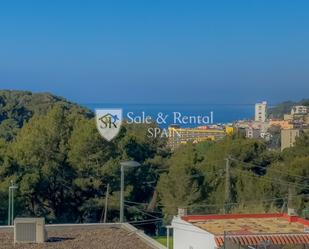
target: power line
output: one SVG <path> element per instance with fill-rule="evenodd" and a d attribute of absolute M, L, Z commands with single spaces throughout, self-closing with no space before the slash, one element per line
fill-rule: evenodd
<path fill-rule="evenodd" d="M 147 222 L 164 221 L 163 220 L 162 218 L 158 218 L 156 219 L 151 219 L 145 220 L 135 221 L 131 221 L 127 223 L 134 224 L 139 224 Z"/>
<path fill-rule="evenodd" d="M 231 203 L 215 204 L 195 204 L 184 206 L 183 206 L 184 208 L 201 207 L 221 207 L 227 205 L 235 205 L 244 204 L 240 202 L 229 202 Z M 278 200 L 284 200 L 288 198 L 286 197 L 280 197 L 276 198 L 264 199 L 257 201 L 248 201 L 245 203 L 255 204 L 268 202 L 272 202 Z M 309 197 L 309 194 L 301 194 L 299 195 L 295 195 L 291 196 L 294 198 L 301 197 Z M 176 207 L 178 206 L 172 205 L 167 205 L 159 204 L 156 206 L 165 207 Z M 144 205 L 148 203 L 130 202 L 139 205 Z"/>
<path fill-rule="evenodd" d="M 277 170 L 267 167 L 262 167 L 262 166 L 251 163 L 241 161 L 237 159 L 233 158 L 231 158 L 231 159 L 240 163 L 246 164 L 254 167 L 262 169 L 268 171 L 279 172 L 277 173 L 288 175 L 286 176 L 291 176 L 305 179 L 309 179 L 309 177 L 297 175 L 288 173 L 283 173 L 285 172 Z"/>
<path fill-rule="evenodd" d="M 298 186 L 302 188 L 304 187 L 309 188 L 309 185 L 304 185 L 293 182 L 285 181 L 286 180 L 281 180 L 279 179 L 281 182 L 276 181 L 278 180 L 277 178 L 273 178 L 265 176 L 260 176 L 262 177 L 256 176 L 248 176 L 250 177 L 254 177 L 259 179 L 263 179 L 260 177 L 266 178 L 264 179 L 268 179 L 272 182 L 276 182 L 280 184 L 282 184 L 282 182 L 284 182 L 289 185 L 291 185 Z M 234 158 L 231 158 L 231 159 L 240 163 L 247 164 L 251 165 L 251 166 L 263 168 L 264 170 L 267 169 L 261 166 L 255 165 L 250 163 L 242 162 Z M 242 169 L 233 168 L 233 170 L 245 172 L 243 173 L 250 173 L 250 172 L 242 170 Z M 280 173 L 282 173 L 281 171 Z M 301 177 L 300 175 L 299 177 Z"/>
<path fill-rule="evenodd" d="M 138 204 L 143 205 L 147 205 L 150 203 L 144 203 L 131 201 L 124 201 L 127 203 Z"/>
<path fill-rule="evenodd" d="M 140 209 L 135 206 L 124 205 L 127 207 L 133 208 L 137 210 L 137 211 L 146 215 L 153 218 L 160 218 L 158 217 L 157 217 L 148 213 L 143 211 L 143 210 Z"/>
<path fill-rule="evenodd" d="M 208 163 L 214 163 L 221 162 L 225 162 L 225 159 L 221 159 L 208 161 L 206 157 L 205 162 Z M 169 172 L 170 168 L 166 168 L 164 169 L 155 169 L 154 172 L 159 172 L 164 171 Z M 220 166 L 218 167 L 223 167 L 221 166 Z"/>
<path fill-rule="evenodd" d="M 157 220 L 159 221 L 154 221 L 146 222 L 135 224 L 129 223 L 135 226 L 149 225 L 150 224 L 162 223 L 163 220 Z"/>
<path fill-rule="evenodd" d="M 140 206 L 147 206 L 150 204 L 148 203 L 141 203 L 126 201 L 123 202 L 128 203 L 132 205 L 130 206 L 127 207 Z M 152 211 L 147 213 L 154 213 L 161 214 L 162 216 L 162 212 Z M 142 210 L 141 208 L 140 210 Z"/>
<path fill-rule="evenodd" d="M 292 182 L 282 180 L 274 178 L 263 176 L 258 176 L 248 175 L 248 177 L 249 177 L 266 181 L 273 183 L 275 183 L 287 186 L 291 185 L 300 188 L 304 188 L 309 189 L 309 185 L 303 185 Z M 233 170 L 239 171 L 243 173 L 250 174 L 250 172 L 243 170 L 234 168 Z"/>

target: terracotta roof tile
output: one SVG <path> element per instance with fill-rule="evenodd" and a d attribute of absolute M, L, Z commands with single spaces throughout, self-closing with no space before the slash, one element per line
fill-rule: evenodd
<path fill-rule="evenodd" d="M 233 242 L 233 243 L 244 246 L 248 246 L 250 245 L 252 246 L 260 244 L 263 241 L 270 241 L 274 244 L 279 245 L 288 245 L 305 244 L 309 244 L 309 234 L 274 234 L 270 235 L 227 235 L 227 238 Z M 224 236 L 216 236 L 215 239 L 217 246 L 223 246 L 224 242 Z"/>

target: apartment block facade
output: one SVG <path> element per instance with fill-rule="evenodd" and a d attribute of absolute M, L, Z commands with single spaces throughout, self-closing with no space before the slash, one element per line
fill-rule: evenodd
<path fill-rule="evenodd" d="M 267 118 L 267 103 L 268 102 L 264 101 L 260 103 L 256 103 L 255 106 L 255 121 L 261 122 L 265 122 Z"/>

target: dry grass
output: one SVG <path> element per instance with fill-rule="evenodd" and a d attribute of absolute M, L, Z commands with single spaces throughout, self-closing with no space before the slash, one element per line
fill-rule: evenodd
<path fill-rule="evenodd" d="M 196 222 L 191 222 L 196 226 L 201 228 L 214 234 L 222 234 L 226 231 L 241 233 L 259 234 L 262 233 L 302 233 L 304 230 L 304 225 L 296 222 L 291 223 L 285 218 L 240 218 L 238 219 L 233 219 L 211 220 Z"/>

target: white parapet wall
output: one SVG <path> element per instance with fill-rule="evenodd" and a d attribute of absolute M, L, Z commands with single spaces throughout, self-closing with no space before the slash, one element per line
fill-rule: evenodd
<path fill-rule="evenodd" d="M 174 245 L 173 249 L 213 249 L 217 248 L 214 235 L 206 231 L 195 226 L 190 223 L 183 220 L 179 217 L 177 216 L 175 217 L 174 217 L 172 222 L 173 232 L 173 241 Z"/>

